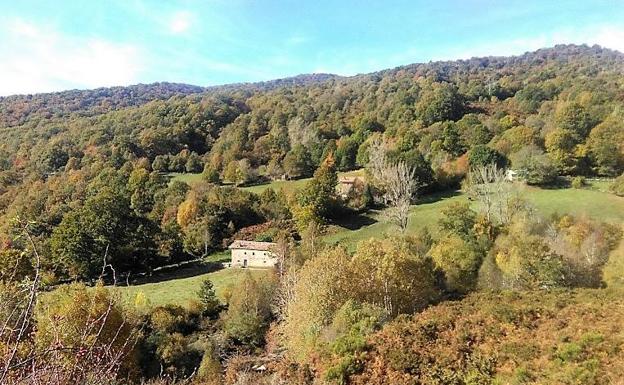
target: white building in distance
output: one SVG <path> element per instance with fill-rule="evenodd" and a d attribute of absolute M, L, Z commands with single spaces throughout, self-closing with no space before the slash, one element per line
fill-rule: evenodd
<path fill-rule="evenodd" d="M 236 240 L 228 247 L 231 251 L 231 267 L 274 267 L 278 261 L 273 251 L 276 245 L 275 243 L 269 242 L 260 242 L 252 241 Z"/>

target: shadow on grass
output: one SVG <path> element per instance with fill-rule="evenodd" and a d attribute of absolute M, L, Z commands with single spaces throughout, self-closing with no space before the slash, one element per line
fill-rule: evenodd
<path fill-rule="evenodd" d="M 152 283 L 156 283 L 185 278 L 188 278 L 213 272 L 220 270 L 224 268 L 221 262 L 197 261 L 183 265 L 171 266 L 157 270 L 150 275 L 137 276 L 134 278 L 130 277 L 130 286 Z M 126 286 L 126 282 L 119 282 L 117 286 Z"/>
<path fill-rule="evenodd" d="M 377 222 L 375 219 L 367 215 L 360 213 L 355 213 L 346 215 L 334 220 L 333 223 L 338 226 L 342 227 L 349 230 L 357 230 L 364 227 L 369 226 Z"/>
<path fill-rule="evenodd" d="M 458 190 L 446 190 L 444 191 L 436 192 L 425 195 L 419 197 L 417 201 L 417 205 L 435 203 L 447 199 L 462 195 L 462 192 Z"/>

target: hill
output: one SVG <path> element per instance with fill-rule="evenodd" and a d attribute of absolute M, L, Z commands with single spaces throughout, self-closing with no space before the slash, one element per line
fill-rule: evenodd
<path fill-rule="evenodd" d="M 470 166 L 491 162 L 515 168 L 535 169 L 538 179 L 560 174 L 572 176 L 617 176 L 624 171 L 624 127 L 622 123 L 624 54 L 595 46 L 564 45 L 515 56 L 415 64 L 352 77 L 316 74 L 259 83 L 206 88 L 168 83 L 0 98 L 0 238 L 7 248 L 21 248 L 14 241 L 14 219 L 18 216 L 38 223 L 31 229 L 50 256 L 47 266 L 62 278 L 75 273 L 62 266 L 79 250 L 106 250 L 102 239 L 118 242 L 118 236 L 130 236 L 131 251 L 118 246 L 119 257 L 127 269 L 140 271 L 221 249 L 225 240 L 241 228 L 292 215 L 285 196 L 276 201 L 283 209 L 269 208 L 270 198 L 258 204 L 263 187 L 253 187 L 243 191 L 167 184 L 164 173 L 201 173 L 217 184 L 255 185 L 260 180 L 296 179 L 305 181 L 331 153 L 338 171 L 347 172 L 366 166 L 369 145 L 380 137 L 387 143 L 390 159 L 407 162 L 416 168 L 423 193 L 430 194 L 456 190 Z M 68 250 L 55 243 L 54 237 L 74 239 L 76 250 Z M 99 221 L 102 209 L 111 214 L 115 229 Z M 83 239 L 70 236 L 78 228 L 91 233 Z M 82 223 L 86 214 L 94 216 L 90 223 Z M 190 207 L 188 221 L 182 214 Z"/>

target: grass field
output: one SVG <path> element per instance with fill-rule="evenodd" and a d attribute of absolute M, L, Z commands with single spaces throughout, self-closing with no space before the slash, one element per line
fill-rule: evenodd
<path fill-rule="evenodd" d="M 578 216 L 586 216 L 597 220 L 615 223 L 624 223 L 624 199 L 608 193 L 603 192 L 591 185 L 583 189 L 543 189 L 517 184 L 517 194 L 532 204 L 540 215 L 547 216 L 557 213 L 562 214 L 572 214 Z M 426 226 L 434 234 L 437 230 L 437 223 L 442 209 L 453 202 L 467 202 L 467 197 L 460 192 L 452 192 L 424 197 L 417 205 L 411 208 L 408 232 L 414 232 Z M 361 240 L 388 235 L 397 230 L 383 220 L 383 213 L 377 212 L 372 212 L 357 221 L 371 224 L 356 228 L 344 226 L 335 226 L 331 234 L 326 237 L 326 241 L 331 244 L 341 243 L 351 248 Z"/>
<path fill-rule="evenodd" d="M 547 216 L 555 213 L 585 216 L 598 220 L 624 224 L 624 199 L 605 192 L 608 185 L 606 181 L 597 181 L 582 189 L 543 189 L 517 184 L 517 194 L 531 203 L 537 210 L 540 215 Z M 133 301 L 138 292 L 143 292 L 152 305 L 173 304 L 186 305 L 190 299 L 194 299 L 202 281 L 208 277 L 213 281 L 218 295 L 222 296 L 225 289 L 241 278 L 246 271 L 238 269 L 226 269 L 213 272 L 185 272 L 184 268 L 159 282 L 149 283 L 127 287 L 119 287 L 122 297 L 129 301 Z M 387 236 L 396 233 L 396 229 L 383 220 L 383 212 L 373 211 L 355 218 L 344 218 L 341 224 L 331 226 L 330 232 L 324 239 L 329 244 L 342 244 L 353 250 L 359 241 Z M 411 208 L 408 234 L 426 227 L 433 233 L 437 233 L 437 223 L 441 215 L 441 210 L 453 202 L 467 202 L 467 197 L 460 192 L 446 192 L 425 197 L 416 205 Z M 610 285 L 624 286 L 624 242 L 613 255 L 605 271 L 605 280 Z M 278 181 L 268 184 L 246 187 L 246 190 L 260 193 L 269 186 L 276 189 L 283 188 L 287 191 L 292 191 L 304 185 L 307 179 L 292 181 Z M 227 259 L 229 255 L 227 251 L 210 256 L 208 260 L 215 262 Z M 191 181 L 198 176 L 185 174 L 179 177 Z M 253 275 L 266 274 L 266 271 L 250 270 Z M 348 174 L 361 173 L 357 171 Z"/>
<path fill-rule="evenodd" d="M 209 278 L 213 283 L 215 287 L 217 295 L 222 298 L 225 290 L 238 281 L 247 273 L 257 276 L 268 274 L 268 270 L 256 270 L 232 268 L 233 269 L 224 269 L 213 272 L 183 277 L 176 278 L 177 274 L 169 277 L 165 280 L 158 282 L 148 283 L 126 287 L 122 286 L 115 289 L 119 291 L 124 302 L 132 304 L 138 293 L 141 292 L 146 296 L 151 306 L 174 304 L 184 306 L 188 305 L 189 301 L 197 299 L 197 293 L 204 279 Z"/>
<path fill-rule="evenodd" d="M 287 193 L 291 193 L 305 186 L 305 184 L 312 178 L 303 178 L 305 179 L 289 180 L 279 180 L 268 183 L 260 184 L 249 186 L 241 187 L 241 189 L 259 194 L 263 192 L 266 189 L 270 187 L 277 191 L 278 190 L 283 189 Z M 197 183 L 202 180 L 201 175 L 203 174 L 181 173 L 169 173 L 168 175 L 171 181 L 181 181 L 190 184 Z M 338 177 L 362 175 L 364 174 L 364 169 L 345 172 L 340 172 Z"/>

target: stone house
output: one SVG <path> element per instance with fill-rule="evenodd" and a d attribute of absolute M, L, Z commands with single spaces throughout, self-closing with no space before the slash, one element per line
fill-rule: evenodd
<path fill-rule="evenodd" d="M 231 266 L 244 268 L 249 267 L 273 267 L 278 263 L 277 258 L 273 252 L 276 244 L 271 242 L 260 242 L 252 241 L 236 240 L 228 247 L 231 251 Z"/>

